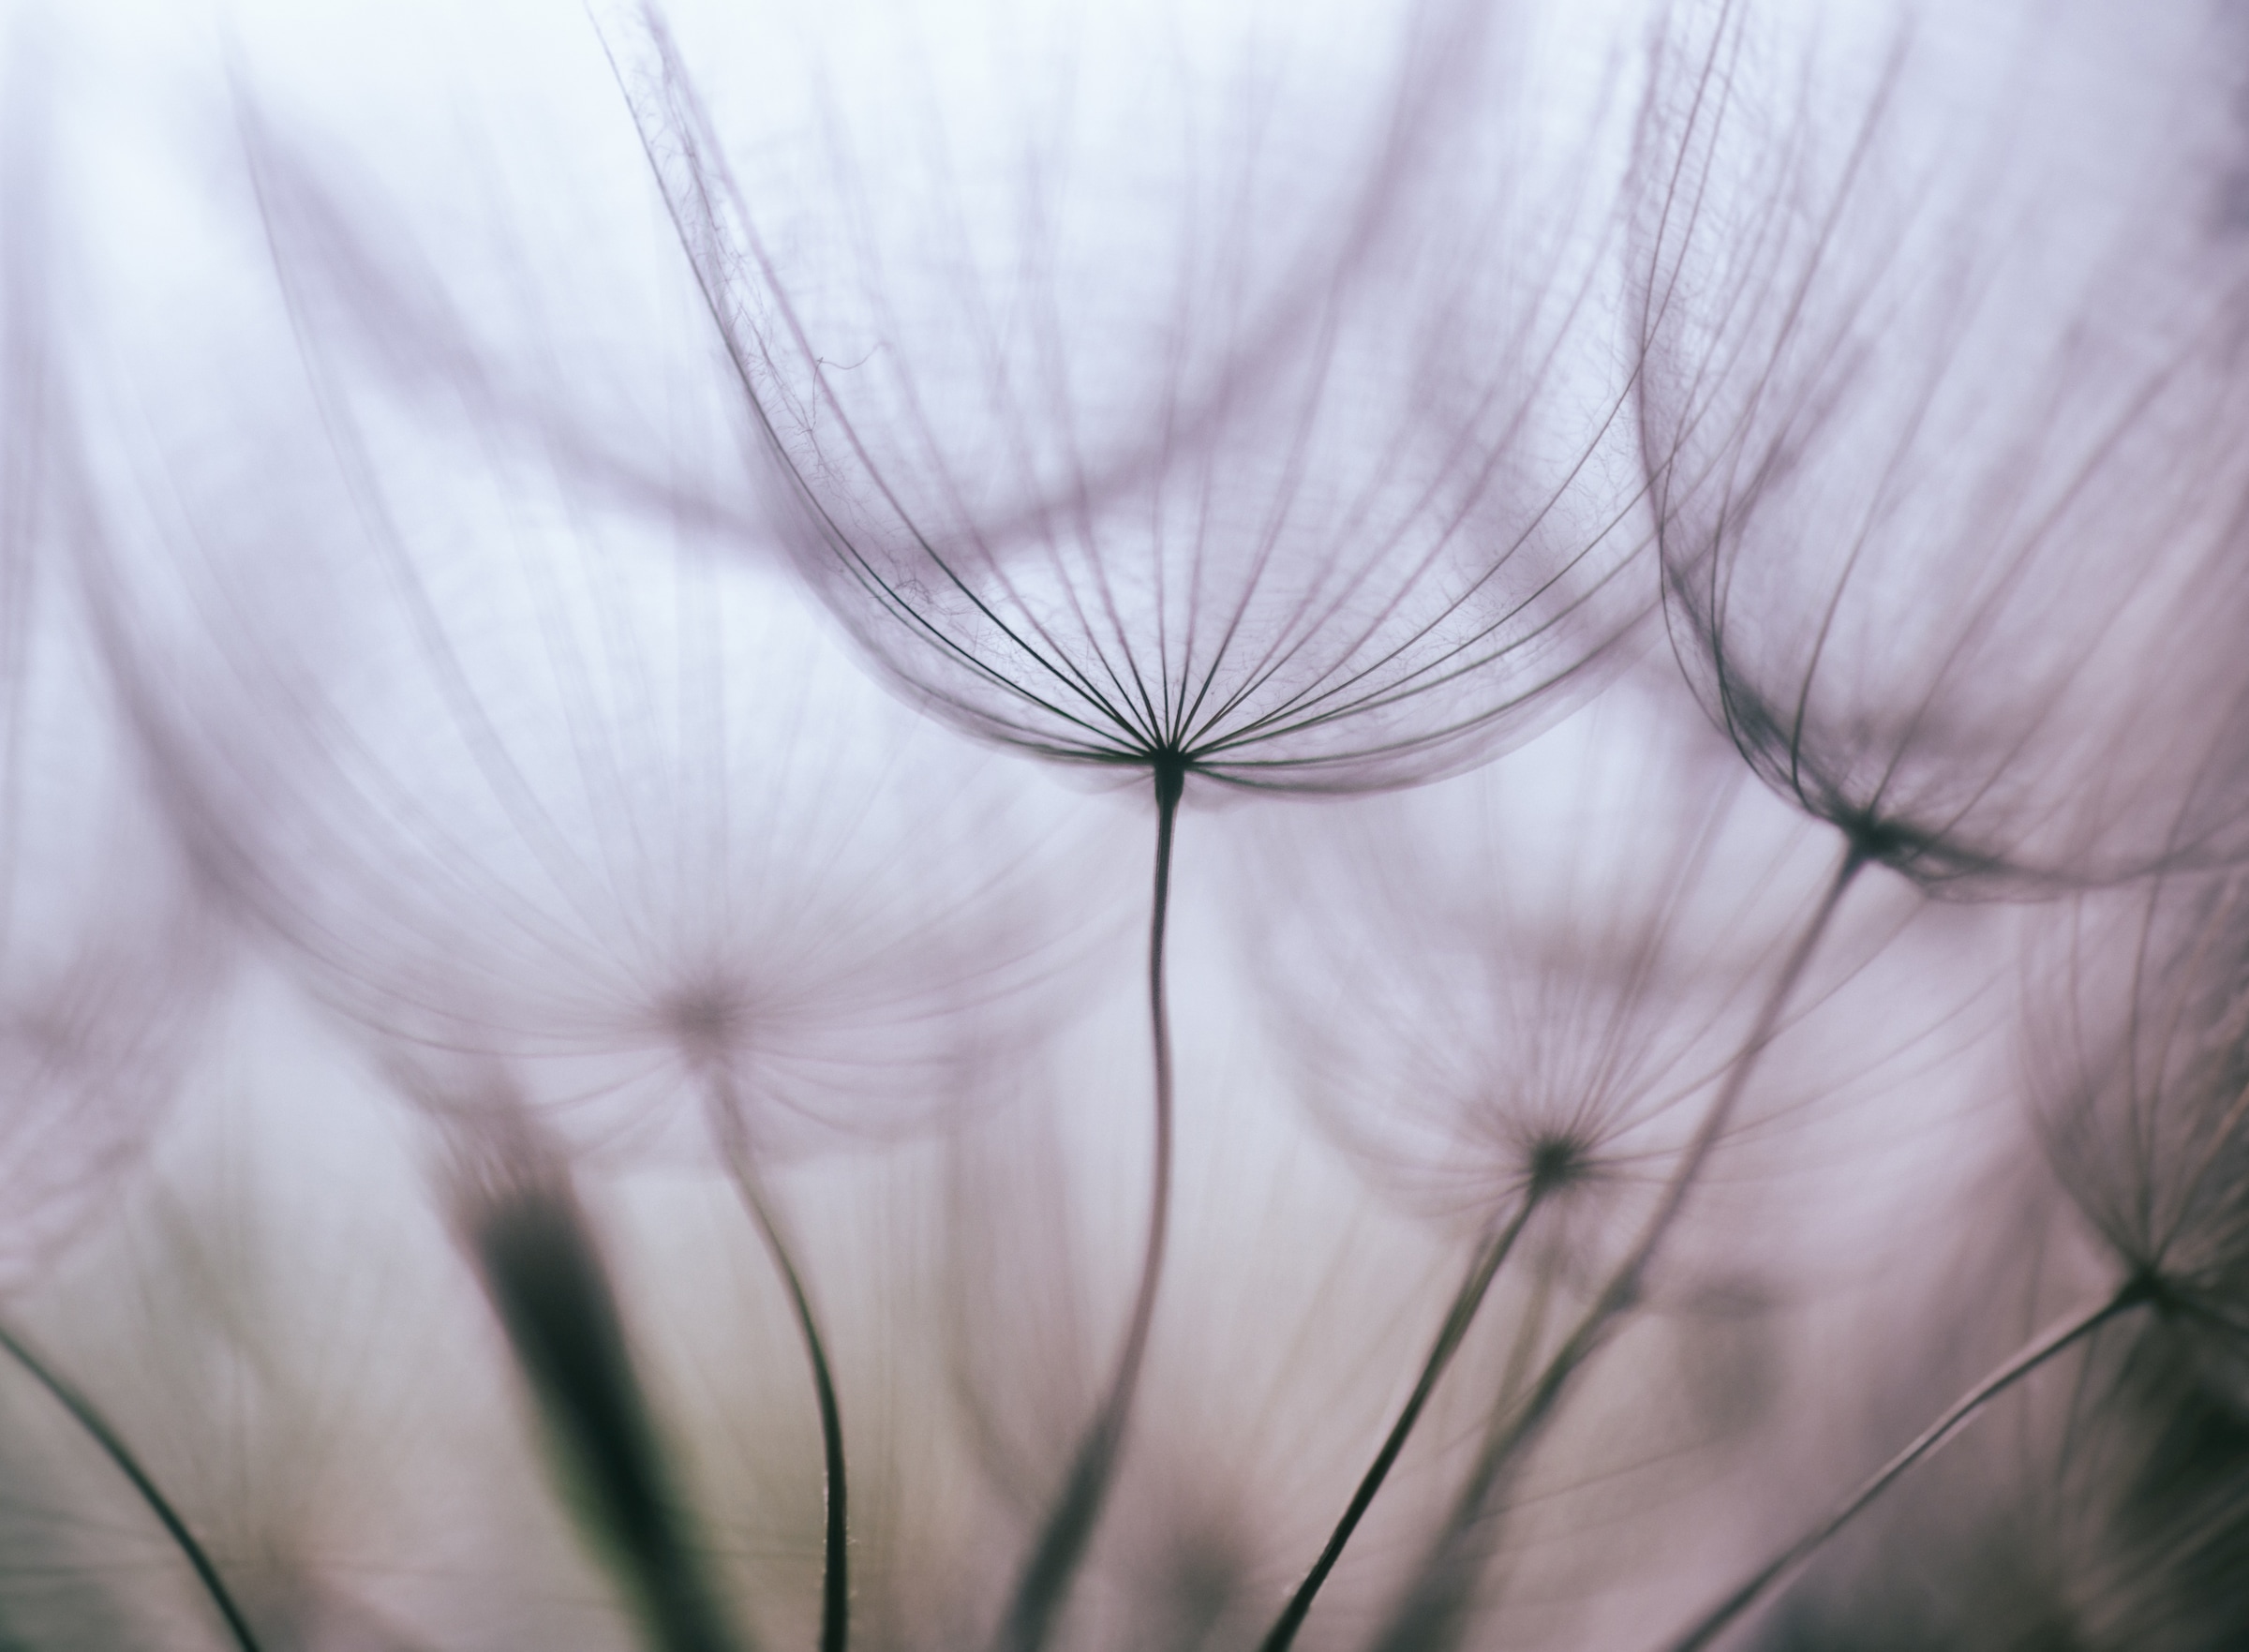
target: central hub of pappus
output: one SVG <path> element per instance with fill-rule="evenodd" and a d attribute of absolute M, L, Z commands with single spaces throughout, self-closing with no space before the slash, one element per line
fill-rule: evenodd
<path fill-rule="evenodd" d="M 715 978 L 685 984 L 663 1002 L 658 1015 L 661 1026 L 679 1049 L 697 1064 L 723 1065 L 739 1054 L 747 1042 L 752 1022 L 749 994 L 739 982 Z"/>

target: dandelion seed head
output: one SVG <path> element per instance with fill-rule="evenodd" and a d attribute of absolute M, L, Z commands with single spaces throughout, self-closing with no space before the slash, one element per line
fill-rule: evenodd
<path fill-rule="evenodd" d="M 2244 770 L 2236 730 L 2249 695 L 2231 647 L 2249 593 L 2238 568 L 2249 479 L 2227 433 L 2240 424 L 2249 264 L 2205 235 L 2186 199 L 2208 186 L 2227 102 L 2212 82 L 2227 74 L 2196 18 L 2126 45 L 2094 7 L 2055 19 L 2033 7 L 1972 20 L 1907 9 L 1874 20 L 1886 39 L 1797 28 L 1780 12 L 1721 7 L 1673 65 L 1687 83 L 1657 108 L 1641 231 L 1646 334 L 1640 404 L 1674 647 L 1708 713 L 1770 786 L 1846 832 L 1855 849 L 1946 895 L 2038 894 L 2167 865 L 2217 864 L 2239 851 Z M 2010 65 L 1996 87 L 1978 81 L 1997 55 Z M 1752 203 L 1749 221 L 1702 208 Z"/>
<path fill-rule="evenodd" d="M 1408 14 L 1380 48 L 1397 66 L 1393 102 L 1377 101 L 1371 161 L 1299 170 L 1296 147 L 1333 144 L 1334 112 L 1273 68 L 1274 107 L 1303 128 L 1234 134 L 1219 201 L 1199 186 L 1108 196 L 1100 186 L 1169 153 L 1139 112 L 1126 138 L 1071 131 L 1054 141 L 1082 176 L 1066 200 L 1046 193 L 1059 156 L 1024 156 L 1003 141 L 990 201 L 949 172 L 929 197 L 945 215 L 924 236 L 967 261 L 933 270 L 881 262 L 884 231 L 845 212 L 776 230 L 710 121 L 687 49 L 663 24 L 624 24 L 616 45 L 657 167 L 771 448 L 782 534 L 870 653 L 926 706 L 981 737 L 1077 763 L 1145 767 L 1176 759 L 1196 774 L 1250 788 L 1320 791 L 1393 787 L 1462 766 L 1530 733 L 1602 681 L 1652 594 L 1633 575 L 1646 536 L 1632 505 L 1616 396 L 1603 392 L 1576 323 L 1603 279 L 1601 203 L 1584 187 L 1588 156 L 1606 164 L 1601 118 L 1544 152 L 1483 130 L 1488 106 L 1455 97 L 1466 61 L 1523 44 L 1509 17 L 1484 32 L 1481 7 Z M 1483 238 L 1553 248 L 1551 281 L 1526 281 Z M 1006 290 L 1039 279 L 1021 312 L 997 313 L 976 270 L 996 256 Z M 1241 215 L 1274 211 L 1290 226 L 1272 243 L 1247 232 Z M 1129 260 L 1102 252 L 1120 215 L 1141 231 Z M 1508 73 L 1527 100 L 1538 78 Z"/>
<path fill-rule="evenodd" d="M 1320 1121 L 1386 1187 L 1421 1211 L 1474 1225 L 1526 1191 L 1642 1197 L 1689 1137 L 1698 1105 L 1732 1060 L 1780 940 L 1831 866 L 1814 833 L 1720 764 L 1685 707 L 1625 692 L 1484 770 L 1413 794 L 1276 820 L 1245 886 L 1281 1037 L 1298 1058 L 1296 1087 Z"/>
<path fill-rule="evenodd" d="M 522 438 L 468 448 L 393 381 L 359 371 L 349 350 L 300 350 L 290 328 L 295 278 L 284 246 L 230 278 L 265 284 L 275 308 L 215 330 L 211 349 L 238 358 L 231 396 L 271 443 L 258 455 L 202 447 L 213 394 L 165 400 L 153 381 L 112 389 L 142 399 L 140 438 L 94 455 L 114 489 L 94 579 L 109 648 L 180 830 L 238 908 L 313 990 L 397 1061 L 419 1046 L 417 1091 L 473 1106 L 494 1060 L 584 1148 L 677 1154 L 695 1152 L 713 1089 L 752 1055 L 756 1079 L 730 1090 L 773 1151 L 848 1140 L 942 1116 L 979 1049 L 1035 1035 L 1104 919 L 1066 921 L 1045 893 L 1104 826 L 897 705 L 843 653 L 826 619 L 779 571 L 716 555 L 698 528 L 617 493 L 561 447 Z"/>
<path fill-rule="evenodd" d="M 2249 1406 L 2249 1354 L 2237 1307 L 2249 1276 L 2249 1017 L 2242 990 L 2249 947 L 2241 878 L 2231 873 L 2163 879 L 2123 894 L 2083 898 L 2048 928 L 2059 960 L 2041 971 L 2026 1061 L 2049 1153 L 2065 1189 L 2127 1279 L 2148 1293 L 2169 1332 L 2193 1349 L 2208 1382 L 2236 1408 Z"/>

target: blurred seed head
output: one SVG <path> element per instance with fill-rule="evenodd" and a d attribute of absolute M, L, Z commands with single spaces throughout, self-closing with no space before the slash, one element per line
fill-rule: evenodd
<path fill-rule="evenodd" d="M 2125 1275 L 2149 1280 L 2167 1331 L 2192 1347 L 2208 1384 L 2236 1411 L 2249 1408 L 2249 887 L 2233 873 L 2161 879 L 2131 892 L 2081 900 L 2054 919 L 2044 968 L 2046 993 L 2029 1040 L 2033 1080 L 2057 1173 Z"/>
<path fill-rule="evenodd" d="M 291 273 L 285 261 L 268 312 L 213 340 L 236 362 L 221 400 L 174 379 L 135 387 L 141 442 L 104 454 L 112 489 L 97 577 L 110 653 L 165 780 L 167 804 L 206 865 L 331 1001 L 419 1068 L 418 1091 L 469 1109 L 497 1061 L 581 1144 L 663 1140 L 722 1086 L 759 1146 L 781 1152 L 910 1123 L 951 1103 L 979 1062 L 1044 1023 L 1102 918 L 1100 904 L 1066 916 L 1051 893 L 1100 838 L 1059 796 L 918 722 L 862 677 L 788 583 L 580 484 L 566 452 L 475 442 L 288 331 Z M 262 441 L 212 446 L 216 420 Z"/>
<path fill-rule="evenodd" d="M 1378 1177 L 1424 1210 L 1481 1225 L 1528 1195 L 1660 1184 L 1746 1040 L 1778 960 L 1833 871 L 1830 847 L 1755 788 L 1661 696 L 1623 692 L 1499 764 L 1407 797 L 1367 801 L 1336 815 L 1290 812 L 1272 823 L 1248 904 L 1295 1082 L 1318 1117 Z"/>
<path fill-rule="evenodd" d="M 64 1241 L 103 1213 L 119 1173 L 141 1149 L 183 1079 L 225 957 L 209 901 L 168 833 L 104 678 L 81 603 L 72 559 L 82 524 L 65 378 L 54 349 L 52 292 L 58 281 L 47 45 L 26 22 L 18 37 L 0 41 L 0 207 L 9 225 L 0 247 L 0 1290 L 21 1287 Z"/>
<path fill-rule="evenodd" d="M 2158 865 L 2222 862 L 2244 849 L 2242 654 L 2249 479 L 2239 442 L 2249 333 L 2249 245 L 2215 214 L 2227 155 L 2238 145 L 2236 71 L 2214 20 L 2185 7 L 2154 31 L 2128 31 L 2100 7 L 1898 8 L 1810 24 L 1778 8 L 1732 4 L 1687 9 L 1668 42 L 1640 158 L 1641 415 L 1675 650 L 1707 709 L 1768 783 L 1845 831 L 1862 851 L 1949 895 L 2020 892 L 2121 878 Z"/>

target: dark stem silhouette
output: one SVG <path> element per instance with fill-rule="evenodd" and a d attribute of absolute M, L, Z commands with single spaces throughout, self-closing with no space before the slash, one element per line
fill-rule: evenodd
<path fill-rule="evenodd" d="M 1773 982 L 1750 1033 L 1635 1243 L 1553 1356 L 1514 1414 L 1493 1433 L 1409 1589 L 1377 1644 L 1377 1652 L 1442 1652 L 1459 1640 L 1483 1555 L 1478 1538 L 1499 1491 L 1553 1416 L 1575 1375 L 1594 1357 L 1639 1296 L 1646 1272 L 1673 1229 L 1728 1124 L 1792 997 L 1847 892 L 1869 859 L 1863 848 L 1854 843 L 1846 851 L 1825 892 L 1796 939 Z"/>
<path fill-rule="evenodd" d="M 1668 1644 L 1669 1652 L 1700 1652 L 1780 1581 L 1791 1574 L 1919 1462 L 1936 1452 L 2000 1395 L 2120 1316 L 2154 1301 L 2155 1288 L 2148 1279 L 2132 1280 L 2092 1309 L 2075 1311 L 2031 1341 L 1974 1386 L 1831 1513 L 1772 1558 L 1681 1637 Z"/>
<path fill-rule="evenodd" d="M 122 1472 L 187 1560 L 242 1652 L 259 1652 L 261 1645 L 214 1562 L 138 1458 L 92 1402 L 31 1349 L 29 1346 L 5 1325 L 0 1325 L 0 1347 L 56 1401 Z"/>
<path fill-rule="evenodd" d="M 1036 1652 L 1044 1645 L 1093 1534 L 1111 1485 L 1144 1361 L 1168 1241 L 1173 1141 L 1174 1083 L 1165 965 L 1165 949 L 1174 826 L 1186 775 L 1184 761 L 1166 753 L 1153 762 L 1157 821 L 1148 962 L 1149 1008 L 1154 1073 L 1152 1189 L 1145 1252 L 1131 1317 L 1107 1395 L 1080 1445 L 1073 1465 L 1027 1562 L 995 1645 L 995 1652 Z"/>
<path fill-rule="evenodd" d="M 704 1554 L 678 1496 L 658 1426 L 636 1370 L 614 1287 L 567 1182 L 550 1172 L 534 1172 L 472 1197 L 464 1213 L 463 1233 L 498 1319 L 571 1473 L 585 1525 L 637 1610 L 651 1652 L 736 1652 L 742 1644 L 707 1573 Z"/>
<path fill-rule="evenodd" d="M 824 1453 L 825 1519 L 823 1600 L 820 1652 L 844 1652 L 848 1644 L 850 1599 L 848 1548 L 847 1477 L 842 1423 L 825 1343 L 810 1296 L 776 1213 L 757 1174 L 730 1085 L 722 1079 L 713 1092 L 714 1124 L 730 1174 L 791 1300 L 810 1369 L 819 1413 Z"/>
<path fill-rule="evenodd" d="M 1492 1283 L 1547 1190 L 1536 1185 L 1527 1191 L 1514 1215 L 1486 1237 L 1452 1302 L 1413 1390 L 1317 1561 L 1263 1641 L 1261 1652 L 1286 1652 L 1305 1619 L 1316 1598 L 1402 1451 L 1430 1397 L 1472 1325 Z"/>

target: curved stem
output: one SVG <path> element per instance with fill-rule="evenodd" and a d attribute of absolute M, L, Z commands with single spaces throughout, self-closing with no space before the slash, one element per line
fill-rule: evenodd
<path fill-rule="evenodd" d="M 2074 1312 L 2041 1333 L 1969 1391 L 1827 1517 L 1775 1556 L 1680 1638 L 1669 1644 L 1670 1652 L 1699 1652 L 1780 1580 L 1807 1560 L 1916 1464 L 1939 1450 L 2003 1392 L 2114 1318 L 2153 1300 L 2147 1282 L 2137 1279 L 2093 1308 Z"/>
<path fill-rule="evenodd" d="M 1081 1440 L 1076 1458 L 1025 1567 L 996 1644 L 996 1652 L 1035 1652 L 1044 1645 L 1106 1501 L 1144 1361 L 1168 1241 L 1173 1139 L 1174 1081 L 1165 970 L 1165 948 L 1174 825 L 1186 771 L 1177 760 L 1163 760 L 1154 766 L 1157 826 L 1148 962 L 1148 995 L 1154 1073 L 1152 1193 L 1145 1250 L 1132 1315 L 1107 1396 Z"/>
<path fill-rule="evenodd" d="M 1597 1354 L 1621 1316 L 1637 1299 L 1647 1269 L 1676 1224 L 1779 1026 L 1782 1015 L 1849 888 L 1869 860 L 1855 845 L 1846 851 L 1828 887 L 1788 954 L 1761 1005 L 1755 1022 L 1635 1243 L 1550 1360 L 1512 1420 L 1495 1434 L 1408 1593 L 1378 1643 L 1378 1652 L 1439 1652 L 1456 1641 L 1479 1560 L 1470 1540 L 1501 1485 L 1552 1416 L 1576 1373 Z"/>
<path fill-rule="evenodd" d="M 849 1635 L 847 1479 L 842 1425 L 829 1362 L 810 1295 L 755 1168 L 730 1087 L 722 1079 L 713 1091 L 716 1131 L 732 1180 L 790 1297 L 808 1361 L 818 1408 L 824 1452 L 825 1521 L 823 1601 L 820 1652 L 845 1652 Z"/>
<path fill-rule="evenodd" d="M 1531 1189 L 1512 1219 L 1490 1235 L 1479 1251 L 1452 1304 L 1411 1393 L 1317 1561 L 1262 1643 L 1262 1652 L 1286 1652 L 1307 1615 L 1313 1602 L 1401 1452 L 1431 1394 L 1465 1338 L 1492 1283 L 1542 1197 L 1542 1189 Z"/>
<path fill-rule="evenodd" d="M 259 1643 L 212 1559 L 129 1448 L 92 1403 L 7 1328 L 0 1324 L 0 1347 L 40 1385 L 101 1449 L 128 1481 L 185 1555 L 243 1652 L 260 1652 Z"/>

